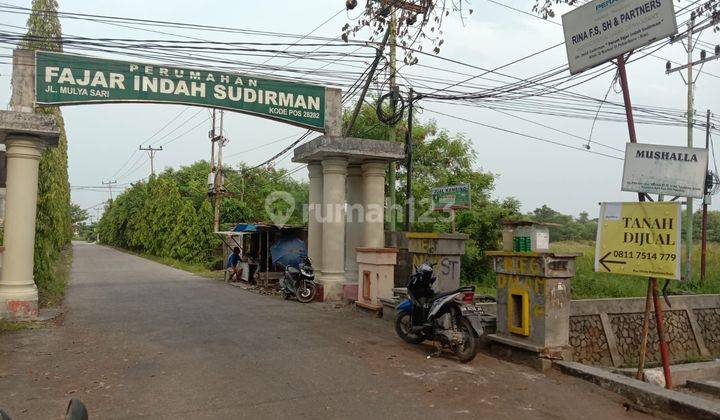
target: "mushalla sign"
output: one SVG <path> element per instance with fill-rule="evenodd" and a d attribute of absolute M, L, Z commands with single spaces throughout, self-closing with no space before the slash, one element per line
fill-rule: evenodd
<path fill-rule="evenodd" d="M 42 105 L 137 102 L 174 103 L 222 108 L 281 121 L 319 131 L 324 131 L 325 113 L 325 87 L 315 85 L 260 78 L 246 75 L 114 60 L 50 52 L 36 52 L 36 103 Z"/>

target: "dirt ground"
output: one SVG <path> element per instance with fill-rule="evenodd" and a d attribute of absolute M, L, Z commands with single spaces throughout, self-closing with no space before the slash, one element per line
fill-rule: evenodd
<path fill-rule="evenodd" d="M 649 417 L 628 407 L 622 398 L 583 381 L 552 371 L 546 374 L 481 353 L 472 363 L 463 366 L 447 355 L 427 359 L 430 346 L 410 346 L 397 338 L 389 322 L 325 304 L 305 305 L 236 288 L 105 247 L 75 243 L 72 276 L 61 325 L 0 335 L 0 405 L 15 419 L 48 419 L 61 417 L 69 398 L 78 397 L 87 405 L 93 418 L 348 418 L 490 418 L 615 419 Z"/>

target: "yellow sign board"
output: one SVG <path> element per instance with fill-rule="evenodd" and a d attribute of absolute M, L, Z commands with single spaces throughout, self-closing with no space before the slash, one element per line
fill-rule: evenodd
<path fill-rule="evenodd" d="M 598 225 L 595 255 L 595 271 L 629 275 L 674 279 L 680 279 L 681 245 L 681 206 L 679 202 L 631 202 L 629 203 L 602 203 Z"/>

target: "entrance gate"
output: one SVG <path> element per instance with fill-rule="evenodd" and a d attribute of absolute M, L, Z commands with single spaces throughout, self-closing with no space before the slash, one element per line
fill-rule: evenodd
<path fill-rule="evenodd" d="M 339 89 L 285 80 L 263 78 L 237 73 L 105 59 L 60 53 L 15 49 L 13 57 L 12 94 L 9 111 L 0 111 L 0 143 L 5 143 L 7 159 L 7 179 L 3 262 L 0 280 L 0 318 L 32 318 L 38 315 L 38 294 L 33 278 L 33 266 L 37 197 L 38 166 L 44 147 L 57 145 L 59 132 L 53 116 L 33 113 L 37 106 L 107 103 L 168 103 L 210 107 L 248 114 L 318 131 L 324 135 L 296 149 L 294 161 L 307 162 L 310 178 L 310 206 L 308 226 L 308 253 L 316 262 L 325 300 L 341 299 L 344 283 L 358 284 L 354 254 L 357 247 L 383 247 L 384 175 L 387 162 L 404 157 L 403 144 L 383 141 L 372 141 L 342 137 L 342 114 L 341 93 Z M 346 204 L 360 205 L 367 220 L 346 219 Z"/>

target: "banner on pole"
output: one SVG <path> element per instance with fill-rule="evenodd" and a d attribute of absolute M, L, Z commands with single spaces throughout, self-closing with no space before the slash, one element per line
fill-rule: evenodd
<path fill-rule="evenodd" d="M 611 60 L 623 54 L 677 33 L 677 24 L 672 0 L 594 0 L 561 16 L 570 73 L 575 74 Z"/>
<path fill-rule="evenodd" d="M 37 51 L 36 56 L 36 103 L 40 105 L 140 102 L 186 104 L 226 109 L 264 117 L 319 131 L 324 131 L 325 118 L 326 90 L 323 86 L 257 77 L 245 74 L 114 60 L 60 53 Z"/>
<path fill-rule="evenodd" d="M 602 203 L 598 225 L 595 255 L 595 271 L 600 272 L 672 279 L 680 279 L 681 247 L 681 206 L 679 202 L 624 202 L 622 203 Z"/>

